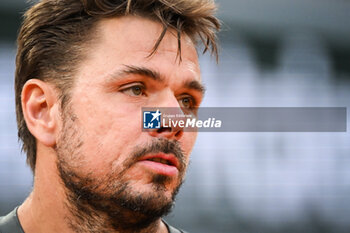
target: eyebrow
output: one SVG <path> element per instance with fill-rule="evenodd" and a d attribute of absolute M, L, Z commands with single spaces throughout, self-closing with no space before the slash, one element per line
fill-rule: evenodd
<path fill-rule="evenodd" d="M 206 91 L 206 90 L 205 86 L 198 81 L 196 80 L 188 80 L 190 81 L 185 81 L 183 85 L 185 88 L 195 90 L 199 92 L 204 96 L 204 95 Z"/>
<path fill-rule="evenodd" d="M 124 65 L 125 68 L 117 71 L 115 74 L 111 75 L 112 79 L 118 78 L 132 74 L 140 75 L 145 77 L 150 78 L 155 81 L 162 82 L 164 82 L 164 78 L 162 77 L 160 73 L 154 70 L 144 67 L 129 65 Z M 187 89 L 194 90 L 198 91 L 199 92 L 204 96 L 206 90 L 205 86 L 198 81 L 196 80 L 188 80 L 183 83 L 183 87 Z"/>
<path fill-rule="evenodd" d="M 129 65 L 124 65 L 125 67 L 125 69 L 119 70 L 115 76 L 117 77 L 124 76 L 128 75 L 133 74 L 144 76 L 152 79 L 155 81 L 164 82 L 164 80 L 161 76 L 159 72 L 155 71 L 145 67 L 141 67 Z"/>

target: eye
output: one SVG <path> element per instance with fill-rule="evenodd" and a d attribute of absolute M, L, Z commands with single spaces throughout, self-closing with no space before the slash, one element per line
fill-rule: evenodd
<path fill-rule="evenodd" d="M 126 87 L 120 91 L 123 92 L 125 94 L 132 96 L 138 96 L 145 95 L 145 89 L 144 85 L 140 84 L 136 84 L 138 85 L 134 85 L 132 86 Z"/>
<path fill-rule="evenodd" d="M 193 97 L 189 96 L 186 96 L 184 97 L 180 99 L 179 98 L 180 107 L 187 109 L 191 109 L 195 108 L 195 101 Z"/>

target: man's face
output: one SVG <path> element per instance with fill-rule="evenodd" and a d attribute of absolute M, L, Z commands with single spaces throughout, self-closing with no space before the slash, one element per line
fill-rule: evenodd
<path fill-rule="evenodd" d="M 200 73 L 195 47 L 187 36 L 182 35 L 181 62 L 177 56 L 178 49 L 177 34 L 172 31 L 168 31 L 154 55 L 149 56 L 162 30 L 161 24 L 142 18 L 131 16 L 104 20 L 98 23 L 97 42 L 89 45 L 87 56 L 78 68 L 74 86 L 71 91 L 71 100 L 63 112 L 61 134 L 57 143 L 58 165 L 62 179 L 71 191 L 96 209 L 108 212 L 119 212 L 113 209 L 122 207 L 133 212 L 139 212 L 140 216 L 158 212 L 163 215 L 172 204 L 175 193 L 182 182 L 196 136 L 195 132 L 184 132 L 180 129 L 166 129 L 141 132 L 141 107 L 172 107 L 189 108 L 200 103 L 203 94 L 200 90 Z"/>

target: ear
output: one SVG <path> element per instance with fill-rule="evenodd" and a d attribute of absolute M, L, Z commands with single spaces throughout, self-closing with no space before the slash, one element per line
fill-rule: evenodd
<path fill-rule="evenodd" d="M 25 84 L 22 90 L 21 98 L 22 104 L 22 109 L 25 121 L 30 132 L 35 137 L 38 142 L 40 142 L 46 146 L 52 147 L 56 145 L 56 140 L 57 122 L 59 114 L 58 109 L 58 103 L 57 92 L 54 88 L 52 84 L 36 79 L 29 79 Z"/>

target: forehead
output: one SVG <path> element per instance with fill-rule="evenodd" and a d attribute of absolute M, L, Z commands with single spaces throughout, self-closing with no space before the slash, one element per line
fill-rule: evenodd
<path fill-rule="evenodd" d="M 97 28 L 103 39 L 108 43 L 108 39 L 117 39 L 120 44 L 124 44 L 130 45 L 127 47 L 132 47 L 137 46 L 138 49 L 143 49 L 151 51 L 155 43 L 161 34 L 163 30 L 163 26 L 158 22 L 143 17 L 137 16 L 122 16 L 124 17 L 109 18 L 100 20 L 97 25 Z M 169 29 L 161 43 L 159 47 L 160 50 L 165 49 L 173 51 L 177 51 L 178 47 L 177 42 L 177 32 L 172 29 Z M 187 36 L 182 33 L 181 40 L 182 46 L 186 49 L 190 48 L 194 49 L 194 45 L 191 39 Z"/>
<path fill-rule="evenodd" d="M 93 58 L 96 56 L 103 55 L 105 59 L 107 57 L 117 59 L 119 63 L 126 63 L 131 61 L 138 62 L 152 61 L 152 57 L 156 61 L 158 56 L 170 62 L 175 63 L 180 65 L 177 55 L 178 55 L 178 40 L 176 31 L 172 30 L 173 29 L 168 30 L 158 47 L 156 52 L 153 56 L 149 56 L 152 52 L 157 41 L 163 30 L 163 26 L 159 23 L 148 19 L 137 16 L 125 16 L 121 17 L 105 19 L 100 20 L 96 27 L 96 31 L 98 43 L 94 45 L 92 50 Z M 192 41 L 187 35 L 181 33 L 181 57 L 182 59 L 181 66 L 186 67 L 194 72 L 199 73 L 199 69 L 198 58 L 195 46 Z"/>

